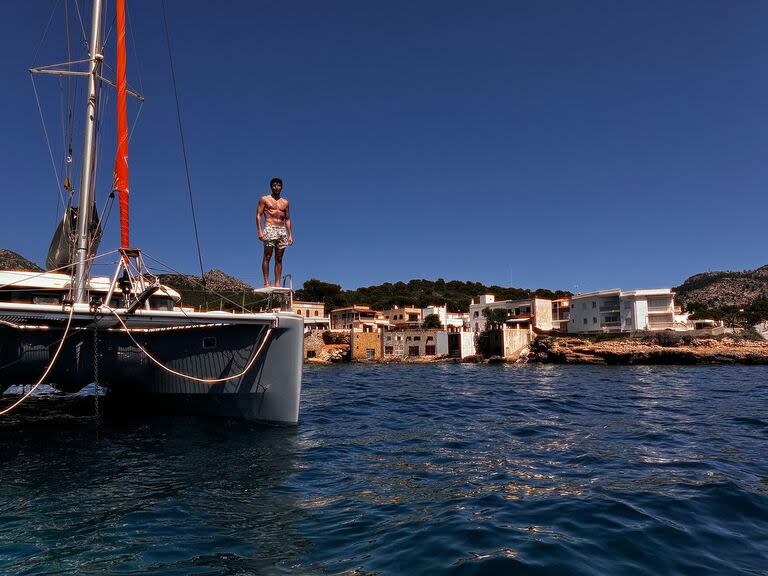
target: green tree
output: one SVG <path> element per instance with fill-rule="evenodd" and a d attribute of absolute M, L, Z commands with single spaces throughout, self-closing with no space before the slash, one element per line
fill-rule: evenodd
<path fill-rule="evenodd" d="M 442 328 L 442 323 L 441 323 L 439 315 L 435 314 L 429 314 L 424 318 L 423 325 L 424 328 L 433 329 L 438 329 Z"/>
<path fill-rule="evenodd" d="M 325 304 L 327 309 L 330 309 L 347 305 L 346 299 L 342 293 L 340 285 L 324 282 L 317 279 L 310 279 L 305 281 L 301 289 L 295 291 L 295 298 L 300 301 L 321 302 Z"/>
<path fill-rule="evenodd" d="M 484 308 L 482 313 L 486 320 L 486 330 L 498 329 L 503 327 L 508 317 L 507 309 L 497 308 L 493 309 L 489 308 Z"/>

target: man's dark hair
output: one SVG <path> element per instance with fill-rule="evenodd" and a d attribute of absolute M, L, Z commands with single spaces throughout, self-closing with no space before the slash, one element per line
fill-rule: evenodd
<path fill-rule="evenodd" d="M 282 186 L 283 184 L 282 180 L 279 178 L 272 178 L 270 181 L 270 188 L 271 188 L 273 184 L 278 183 Z"/>

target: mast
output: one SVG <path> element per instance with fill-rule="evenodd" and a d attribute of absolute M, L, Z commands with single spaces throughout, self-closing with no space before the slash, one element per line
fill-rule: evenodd
<path fill-rule="evenodd" d="M 90 60 L 88 76 L 88 92 L 86 110 L 78 215 L 78 225 L 75 257 L 74 262 L 76 268 L 73 286 L 73 296 L 76 303 L 86 302 L 88 275 L 90 264 L 89 259 L 90 231 L 92 223 L 93 206 L 95 201 L 94 187 L 95 181 L 96 137 L 100 81 L 103 56 L 100 51 L 101 47 L 101 26 L 102 0 L 93 0 L 90 50 Z"/>

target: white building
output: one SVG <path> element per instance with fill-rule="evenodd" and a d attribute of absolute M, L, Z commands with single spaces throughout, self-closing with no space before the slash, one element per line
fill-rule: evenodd
<path fill-rule="evenodd" d="M 475 334 L 472 332 L 465 332 L 437 332 L 437 346 L 436 351 L 438 356 L 447 356 L 462 359 L 476 354 L 475 341 Z"/>
<path fill-rule="evenodd" d="M 487 308 L 492 310 L 502 309 L 507 311 L 507 324 L 511 327 L 526 329 L 536 328 L 546 331 L 552 330 L 554 326 L 552 316 L 553 309 L 551 300 L 540 298 L 533 298 L 518 300 L 495 301 L 494 295 L 486 294 L 474 298 L 469 309 L 469 315 L 470 329 L 476 332 L 484 331 L 486 326 L 486 319 L 482 312 Z"/>
<path fill-rule="evenodd" d="M 430 315 L 436 315 L 439 317 L 441 325 L 447 329 L 462 330 L 469 327 L 468 326 L 469 315 L 465 313 L 453 313 L 447 312 L 447 305 L 441 306 L 429 306 L 422 309 L 422 320 L 427 318 Z"/>
<path fill-rule="evenodd" d="M 570 319 L 568 326 L 568 333 L 609 332 L 623 332 L 639 330 L 688 330 L 693 328 L 686 315 L 677 313 L 674 303 L 674 294 L 670 288 L 658 289 L 623 291 L 617 288 L 574 295 L 571 299 Z"/>

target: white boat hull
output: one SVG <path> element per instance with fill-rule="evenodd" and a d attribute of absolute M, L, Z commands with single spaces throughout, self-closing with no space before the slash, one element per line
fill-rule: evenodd
<path fill-rule="evenodd" d="M 75 391 L 96 380 L 108 389 L 109 404 L 119 410 L 168 410 L 179 413 L 201 414 L 274 424 L 294 425 L 298 422 L 301 387 L 303 337 L 303 321 L 300 316 L 286 312 L 255 314 L 197 313 L 140 310 L 131 315 L 120 315 L 129 330 L 120 325 L 110 313 L 93 313 L 86 307 L 76 307 L 69 335 L 45 383 L 66 391 Z M 51 361 L 64 331 L 68 313 L 54 306 L 0 304 L 0 390 L 15 384 L 34 384 Z M 200 379 L 226 381 L 204 382 Z"/>

